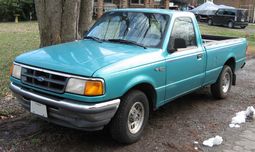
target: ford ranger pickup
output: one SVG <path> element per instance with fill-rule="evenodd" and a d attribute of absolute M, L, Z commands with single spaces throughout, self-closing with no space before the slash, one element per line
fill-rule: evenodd
<path fill-rule="evenodd" d="M 133 143 L 140 139 L 145 126 L 152 111 L 179 97 L 205 86 L 210 86 L 212 94 L 216 99 L 225 99 L 230 92 L 231 86 L 236 84 L 236 71 L 245 66 L 246 58 L 247 42 L 245 38 L 228 37 L 208 35 L 201 35 L 195 16 L 191 13 L 158 9 L 120 9 L 107 12 L 84 34 L 84 39 L 42 48 L 19 55 L 14 61 L 11 69 L 10 88 L 22 105 L 32 113 L 50 122 L 64 126 L 84 130 L 99 130 L 107 126 L 113 138 L 122 143 Z"/>

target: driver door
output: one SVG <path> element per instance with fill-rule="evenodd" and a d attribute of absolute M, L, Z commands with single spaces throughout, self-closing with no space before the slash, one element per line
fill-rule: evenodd
<path fill-rule="evenodd" d="M 213 23 L 218 25 L 222 25 L 224 21 L 224 10 L 223 9 L 219 9 L 215 14 L 214 18 L 213 19 Z"/>
<path fill-rule="evenodd" d="M 206 57 L 205 52 L 203 48 L 197 44 L 196 34 L 192 19 L 189 17 L 179 17 L 174 20 L 173 30 L 171 34 L 168 47 L 170 51 L 166 59 L 167 72 L 166 89 L 166 101 L 168 101 L 188 92 L 201 87 L 204 80 L 205 74 Z"/>

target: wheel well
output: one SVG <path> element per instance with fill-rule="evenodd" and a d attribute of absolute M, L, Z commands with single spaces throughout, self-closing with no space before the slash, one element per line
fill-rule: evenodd
<path fill-rule="evenodd" d="M 151 111 L 152 109 L 152 111 L 155 110 L 156 106 L 156 96 L 157 98 L 156 92 L 154 88 L 151 84 L 147 83 L 142 83 L 140 84 L 139 84 L 131 88 L 128 92 L 131 90 L 139 90 L 143 92 L 147 97 L 149 101 L 149 105 Z"/>
<path fill-rule="evenodd" d="M 232 22 L 234 25 L 234 22 L 232 19 L 227 21 L 229 22 L 227 23 Z"/>
<path fill-rule="evenodd" d="M 224 66 L 225 65 L 231 66 L 229 67 L 231 68 L 233 73 L 235 73 L 235 65 L 236 67 L 235 63 L 236 65 L 235 60 L 233 57 L 229 59 L 225 62 Z"/>

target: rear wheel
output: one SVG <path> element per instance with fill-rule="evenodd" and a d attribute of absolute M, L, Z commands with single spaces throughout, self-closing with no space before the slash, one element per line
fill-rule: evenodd
<path fill-rule="evenodd" d="M 222 99 L 226 98 L 228 94 L 231 89 L 232 82 L 233 78 L 233 73 L 231 68 L 227 65 L 225 65 L 222 70 L 220 75 L 216 83 L 212 85 L 211 86 L 211 91 L 213 96 L 218 99 Z"/>
<path fill-rule="evenodd" d="M 118 110 L 111 122 L 110 125 L 110 131 L 113 138 L 117 141 L 122 143 L 129 144 L 133 143 L 139 140 L 140 139 L 144 128 L 147 123 L 149 116 L 149 105 L 148 100 L 145 94 L 142 92 L 138 90 L 132 90 L 132 91 L 125 95 L 122 100 Z"/>
<path fill-rule="evenodd" d="M 229 29 L 230 28 L 233 28 L 234 26 L 234 24 L 231 20 L 228 24 Z"/>

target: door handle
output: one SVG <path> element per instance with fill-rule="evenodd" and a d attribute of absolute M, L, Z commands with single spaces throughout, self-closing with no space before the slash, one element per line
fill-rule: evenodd
<path fill-rule="evenodd" d="M 198 54 L 197 57 L 198 60 L 201 60 L 203 56 L 203 54 Z"/>

